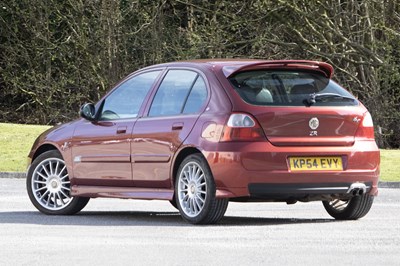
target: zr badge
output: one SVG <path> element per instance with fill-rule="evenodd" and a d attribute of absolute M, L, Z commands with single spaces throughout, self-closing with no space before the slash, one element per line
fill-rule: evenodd
<path fill-rule="evenodd" d="M 317 136 L 318 134 L 319 133 L 315 130 L 319 127 L 319 122 L 318 118 L 314 117 L 309 120 L 309 127 L 313 130 L 311 131 L 310 132 L 309 136 Z"/>

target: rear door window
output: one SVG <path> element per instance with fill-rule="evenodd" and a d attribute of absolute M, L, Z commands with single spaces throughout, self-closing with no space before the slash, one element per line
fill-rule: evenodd
<path fill-rule="evenodd" d="M 165 116 L 196 113 L 200 111 L 207 98 L 207 89 L 203 79 L 197 72 L 186 70 L 169 70 L 162 82 L 155 96 L 149 111 L 149 116 Z"/>
<path fill-rule="evenodd" d="M 336 83 L 318 73 L 297 71 L 289 71 L 255 70 L 238 73 L 229 79 L 236 91 L 246 103 L 255 105 L 270 106 L 302 106 L 306 105 L 327 106 L 347 106 L 358 105 L 358 101 L 348 92 Z"/>

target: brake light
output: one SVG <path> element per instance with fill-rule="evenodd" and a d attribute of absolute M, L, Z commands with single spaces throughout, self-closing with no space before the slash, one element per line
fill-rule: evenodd
<path fill-rule="evenodd" d="M 372 117 L 370 113 L 368 112 L 367 111 L 364 115 L 364 116 L 361 123 L 358 128 L 356 133 L 356 137 L 360 138 L 369 139 L 374 139 L 374 130 Z"/>
<path fill-rule="evenodd" d="M 220 140 L 221 142 L 234 141 L 261 141 L 266 140 L 262 129 L 256 120 L 249 115 L 240 113 L 235 113 L 230 116 L 227 123 L 224 127 Z"/>

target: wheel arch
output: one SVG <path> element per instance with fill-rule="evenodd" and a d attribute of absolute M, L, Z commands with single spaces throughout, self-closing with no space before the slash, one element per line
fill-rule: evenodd
<path fill-rule="evenodd" d="M 57 147 L 51 144 L 46 143 L 46 144 L 41 145 L 35 152 L 32 157 L 32 162 L 40 155 L 44 153 L 45 152 L 53 150 L 55 150 L 59 152 L 60 152 L 57 148 Z"/>
<path fill-rule="evenodd" d="M 179 152 L 176 156 L 174 161 L 171 173 L 171 184 L 173 188 L 175 186 L 176 176 L 177 173 L 180 165 L 184 159 L 188 156 L 192 154 L 200 154 L 203 156 L 201 151 L 197 148 L 192 146 L 188 146 L 190 147 L 186 147 L 179 151 Z"/>

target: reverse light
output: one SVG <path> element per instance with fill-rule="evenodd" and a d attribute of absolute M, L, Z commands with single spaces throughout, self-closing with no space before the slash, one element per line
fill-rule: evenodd
<path fill-rule="evenodd" d="M 256 123 L 255 122 L 249 115 L 243 114 L 232 114 L 229 119 L 227 123 L 227 126 L 237 128 L 237 127 L 248 128 L 254 127 Z"/>
<path fill-rule="evenodd" d="M 251 115 L 239 113 L 234 113 L 236 114 L 231 114 L 226 125 L 225 126 L 221 135 L 220 142 L 235 141 L 261 141 L 266 140 L 262 129 L 255 119 L 250 116 Z"/>
<path fill-rule="evenodd" d="M 366 139 L 374 139 L 374 130 L 372 117 L 370 113 L 368 112 L 367 111 L 364 115 L 364 116 L 361 123 L 358 128 L 356 133 L 356 137 Z"/>

